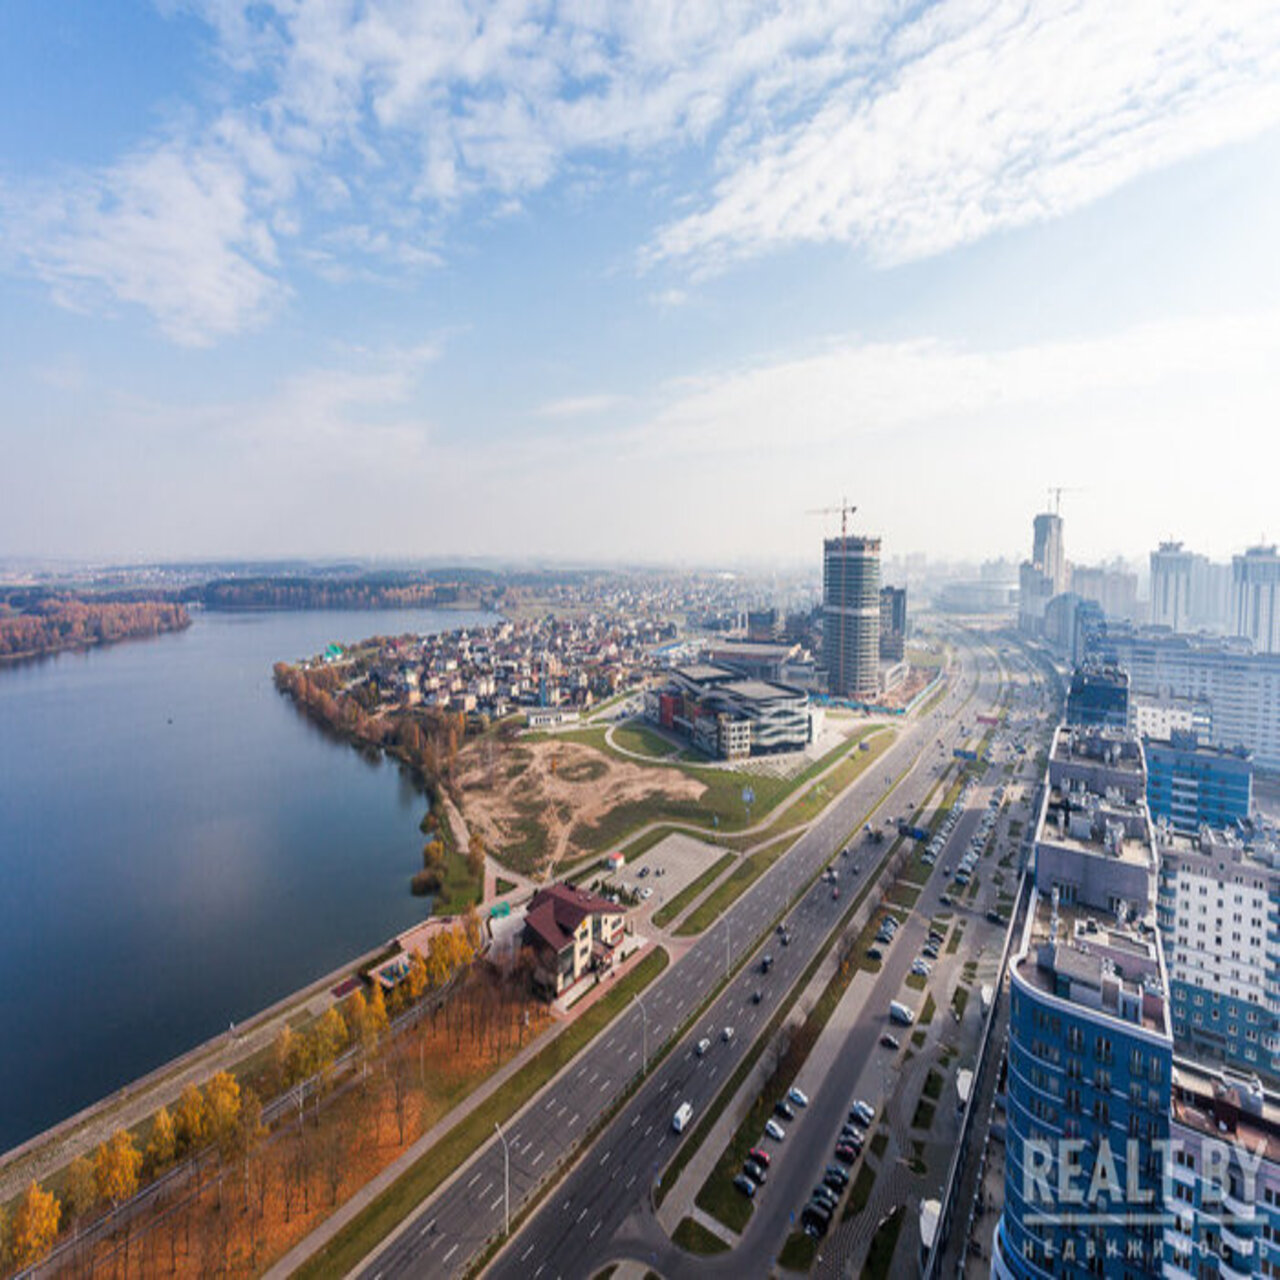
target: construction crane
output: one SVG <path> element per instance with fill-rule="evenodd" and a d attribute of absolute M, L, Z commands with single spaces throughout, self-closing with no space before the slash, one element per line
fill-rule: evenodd
<path fill-rule="evenodd" d="M 842 498 L 839 506 L 835 506 L 815 509 L 811 509 L 806 513 L 822 515 L 839 514 L 841 518 L 841 539 L 847 537 L 848 517 L 857 511 L 857 507 L 849 504 L 847 498 Z"/>
<path fill-rule="evenodd" d="M 1052 486 L 1047 490 L 1053 502 L 1053 514 L 1060 515 L 1060 499 L 1062 494 L 1067 493 L 1076 493 L 1084 491 L 1081 488 L 1068 486 Z"/>

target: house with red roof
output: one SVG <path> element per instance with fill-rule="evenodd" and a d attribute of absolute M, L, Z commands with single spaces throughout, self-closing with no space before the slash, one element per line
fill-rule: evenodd
<path fill-rule="evenodd" d="M 567 883 L 557 883 L 536 893 L 526 909 L 523 940 L 536 956 L 534 984 L 553 998 L 558 996 L 588 972 L 612 966 L 614 949 L 622 941 L 624 912 L 621 907 L 601 897 Z"/>

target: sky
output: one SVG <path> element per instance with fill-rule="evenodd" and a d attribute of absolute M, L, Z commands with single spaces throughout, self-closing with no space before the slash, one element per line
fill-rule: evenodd
<path fill-rule="evenodd" d="M 841 500 L 857 505 L 851 528 L 883 536 L 886 554 L 950 559 L 1029 555 L 1032 518 L 1059 485 L 1068 557 L 1082 563 L 1145 552 L 1170 535 L 1219 559 L 1280 530 L 1280 10 L 1272 0 L 774 3 L 294 0 L 7 0 L 0 24 L 0 558 L 459 557 L 708 564 L 816 562 Z"/>

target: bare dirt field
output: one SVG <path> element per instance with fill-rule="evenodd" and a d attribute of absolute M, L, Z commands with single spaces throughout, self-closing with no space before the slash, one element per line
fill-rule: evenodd
<path fill-rule="evenodd" d="M 480 833 L 498 859 L 525 873 L 553 868 L 592 849 L 584 846 L 585 834 L 598 827 L 613 813 L 652 804 L 656 813 L 663 801 L 695 803 L 706 790 L 704 784 L 674 768 L 651 767 L 612 757 L 585 745 L 562 740 L 534 740 L 498 747 L 482 744 L 467 748 L 459 755 L 457 779 L 463 813 L 469 828 Z"/>

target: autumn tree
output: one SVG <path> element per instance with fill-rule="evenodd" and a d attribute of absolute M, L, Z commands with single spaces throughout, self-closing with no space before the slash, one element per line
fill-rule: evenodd
<path fill-rule="evenodd" d="M 95 1155 L 94 1168 L 98 1195 L 116 1206 L 136 1193 L 143 1155 L 136 1148 L 132 1135 L 124 1129 L 117 1129 L 110 1138 L 99 1146 Z"/>
<path fill-rule="evenodd" d="M 310 1037 L 313 1045 L 314 1057 L 313 1066 L 315 1070 L 324 1070 L 331 1066 L 336 1057 L 346 1046 L 350 1038 L 348 1030 L 343 1016 L 336 1007 L 330 1006 L 312 1028 Z"/>
<path fill-rule="evenodd" d="M 98 1201 L 99 1195 L 94 1162 L 84 1156 L 79 1156 L 68 1166 L 64 1193 L 71 1213 L 77 1224 L 90 1213 Z"/>
<path fill-rule="evenodd" d="M 428 979 L 425 964 L 419 952 L 411 950 L 408 967 L 404 980 L 404 987 L 409 1002 L 416 1002 L 426 989 Z"/>
<path fill-rule="evenodd" d="M 177 1127 L 173 1118 L 167 1108 L 162 1107 L 156 1114 L 146 1152 L 146 1164 L 152 1173 L 159 1172 L 173 1162 L 177 1151 Z"/>
<path fill-rule="evenodd" d="M 241 1100 L 239 1083 L 227 1071 L 219 1071 L 210 1079 L 205 1088 L 204 1105 L 205 1133 L 208 1139 L 218 1145 L 225 1155 L 239 1115 Z"/>
<path fill-rule="evenodd" d="M 189 1084 L 184 1089 L 180 1097 L 175 1114 L 176 1143 L 178 1154 L 187 1154 L 200 1148 L 206 1138 L 204 1100 L 200 1090 L 195 1084 Z"/>
<path fill-rule="evenodd" d="M 45 1190 L 33 1180 L 20 1198 L 14 1211 L 10 1233 L 10 1249 L 12 1260 L 20 1269 L 34 1264 L 46 1255 L 56 1238 L 61 1218 L 61 1204 L 53 1193 Z"/>
<path fill-rule="evenodd" d="M 473 877 L 478 878 L 484 874 L 485 860 L 487 851 L 483 837 L 479 832 L 474 831 L 470 833 L 467 856 L 468 868 Z"/>

